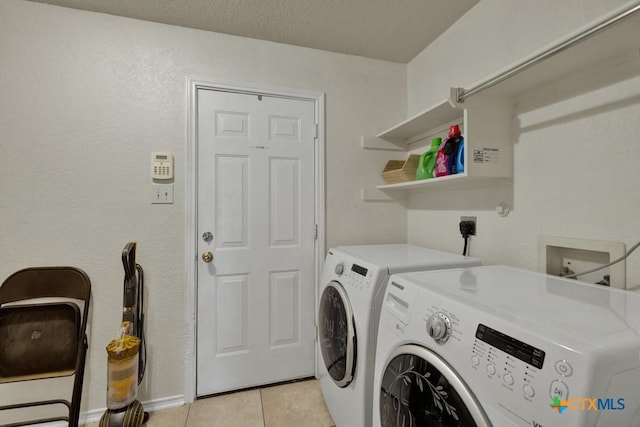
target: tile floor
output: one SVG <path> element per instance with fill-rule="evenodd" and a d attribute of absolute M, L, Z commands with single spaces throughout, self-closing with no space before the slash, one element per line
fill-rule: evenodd
<path fill-rule="evenodd" d="M 191 404 L 151 413 L 146 427 L 195 427 L 199 426 L 216 427 L 330 427 L 334 425 L 321 393 L 318 380 L 306 380 L 199 399 Z M 98 427 L 98 422 L 85 425 L 85 427 Z"/>

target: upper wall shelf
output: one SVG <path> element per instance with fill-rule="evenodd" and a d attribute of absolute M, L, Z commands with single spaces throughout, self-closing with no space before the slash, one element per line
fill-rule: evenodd
<path fill-rule="evenodd" d="M 377 137 L 399 145 L 403 145 L 406 150 L 406 145 L 420 139 L 423 134 L 431 132 L 450 123 L 463 120 L 463 110 L 459 108 L 455 108 L 448 100 L 443 100 L 439 104 L 420 113 L 377 135 Z"/>

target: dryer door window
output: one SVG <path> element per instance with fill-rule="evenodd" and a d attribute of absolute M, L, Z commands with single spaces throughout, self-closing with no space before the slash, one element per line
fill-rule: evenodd
<path fill-rule="evenodd" d="M 459 376 L 439 356 L 425 348 L 417 345 L 404 345 L 395 350 L 389 357 L 383 374 L 380 393 L 380 418 L 382 427 L 399 426 L 431 426 L 435 427 L 468 426 L 490 426 L 488 419 L 473 395 Z"/>
<path fill-rule="evenodd" d="M 319 342 L 324 363 L 329 374 L 338 387 L 345 387 L 352 381 L 355 369 L 356 357 L 356 335 L 352 309 L 345 291 L 340 283 L 333 281 L 327 285 L 322 294 L 319 307 Z"/>

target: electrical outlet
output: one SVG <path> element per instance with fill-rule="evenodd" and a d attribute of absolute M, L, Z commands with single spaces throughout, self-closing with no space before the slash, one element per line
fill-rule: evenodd
<path fill-rule="evenodd" d="M 540 236 L 538 243 L 538 266 L 540 271 L 555 275 L 563 276 L 586 271 L 599 267 L 623 256 L 625 252 L 625 245 L 620 242 L 615 242 L 547 236 Z M 626 266 L 624 260 L 618 263 L 592 273 L 578 276 L 576 280 L 592 283 L 597 283 L 605 280 L 605 276 L 609 276 L 606 280 L 613 287 L 626 289 Z"/>
<path fill-rule="evenodd" d="M 469 234 L 475 236 L 477 233 L 477 227 L 476 216 L 461 216 L 460 218 L 460 222 L 468 222 L 473 223 L 472 232 Z"/>

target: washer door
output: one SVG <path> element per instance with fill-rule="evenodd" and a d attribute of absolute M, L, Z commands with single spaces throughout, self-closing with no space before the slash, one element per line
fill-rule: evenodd
<path fill-rule="evenodd" d="M 329 374 L 337 386 L 345 387 L 352 381 L 356 362 L 356 334 L 353 313 L 351 306 L 345 291 L 340 283 L 333 281 L 326 286 L 321 296 L 319 307 L 319 343 L 324 363 Z"/>
<path fill-rule="evenodd" d="M 405 345 L 396 349 L 388 358 L 382 378 L 380 394 L 380 418 L 382 427 L 401 426 L 413 427 L 418 426 L 442 427 L 461 426 L 477 426 L 482 427 L 491 425 L 481 407 L 460 377 L 439 356 L 425 348 L 417 345 Z"/>

